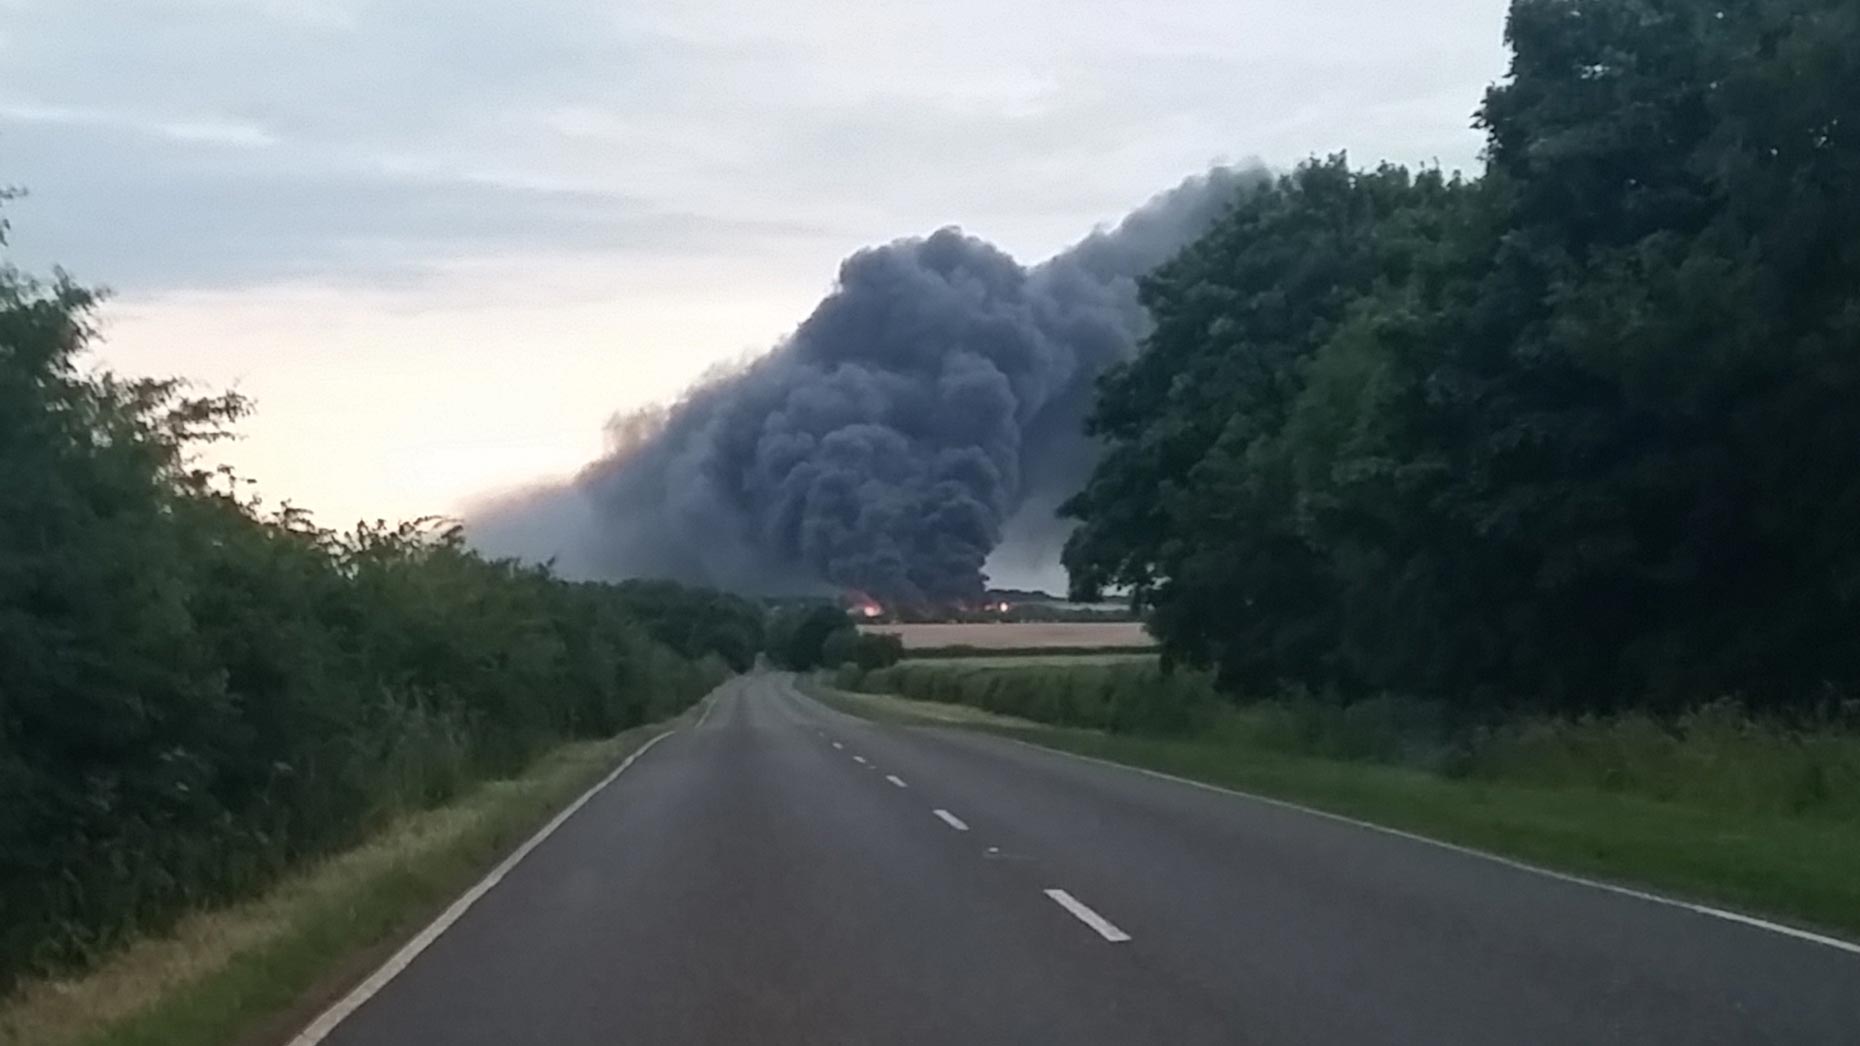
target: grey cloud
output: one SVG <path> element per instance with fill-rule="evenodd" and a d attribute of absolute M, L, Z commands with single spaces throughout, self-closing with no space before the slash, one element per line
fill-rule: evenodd
<path fill-rule="evenodd" d="M 56 262 L 86 278 L 134 295 L 179 287 L 233 287 L 297 278 L 344 284 L 412 279 L 450 258 L 495 250 L 680 252 L 741 251 L 764 239 L 815 235 L 818 230 L 773 218 L 745 220 L 675 211 L 625 194 L 504 184 L 486 180 L 365 170 L 323 162 L 295 150 L 237 144 L 237 128 L 182 125 L 138 128 L 112 122 L 0 121 L 0 171 L 32 194 L 15 205 L 14 254 L 35 269 Z"/>
<path fill-rule="evenodd" d="M 1464 128 L 1478 85 L 1501 65 L 1497 31 L 1503 0 L 1420 0 L 1394 16 L 1358 1 L 1185 3 L 1135 25 L 1126 4 L 1031 2 L 983 32 L 982 0 L 894 10 L 581 0 L 9 0 L 0 67 L 0 106 L 63 107 L 104 117 L 67 126 L 0 120 L 0 180 L 31 183 L 41 198 L 18 228 L 53 257 L 89 269 L 101 257 L 113 282 L 251 282 L 253 274 L 332 277 L 354 263 L 369 273 L 419 271 L 421 249 L 657 244 L 686 231 L 701 245 L 709 230 L 754 236 L 766 216 L 855 243 L 958 220 L 1030 255 L 1048 253 L 1081 224 L 1170 174 L 1231 156 L 1237 143 L 1283 163 L 1350 144 L 1359 159 L 1470 161 L 1478 139 Z M 208 241 L 238 252 L 225 266 L 197 256 Z M 475 187 L 465 172 L 491 173 L 507 184 Z M 137 237 L 103 244 L 125 220 Z M 305 221 L 284 213 L 295 196 Z M 587 195 L 533 187 L 579 186 Z M 457 235 L 433 227 L 456 219 Z"/>

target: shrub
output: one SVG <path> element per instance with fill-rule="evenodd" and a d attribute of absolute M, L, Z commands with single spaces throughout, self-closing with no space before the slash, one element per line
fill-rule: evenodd
<path fill-rule="evenodd" d="M 0 990 L 22 973 L 78 965 L 132 934 L 158 930 L 182 911 L 255 890 L 291 866 L 351 842 L 394 812 L 442 800 L 473 780 L 518 769 L 550 743 L 613 732 L 683 708 L 725 676 L 725 659 L 745 659 L 746 621 L 761 622 L 760 608 L 717 592 L 567 583 L 543 569 L 487 560 L 468 550 L 458 527 L 435 519 L 330 532 L 296 509 L 268 512 L 240 497 L 233 477 L 195 470 L 190 448 L 223 436 L 246 409 L 238 398 L 192 399 L 177 381 L 127 381 L 78 366 L 92 329 L 93 296 L 63 281 L 46 288 L 0 266 L 0 666 Z M 698 605 L 725 627 L 687 628 Z"/>

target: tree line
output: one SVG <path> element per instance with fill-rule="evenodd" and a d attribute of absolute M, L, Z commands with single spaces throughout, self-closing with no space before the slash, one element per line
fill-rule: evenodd
<path fill-rule="evenodd" d="M 888 667 L 898 662 L 905 654 L 902 639 L 896 635 L 861 631 L 848 612 L 836 604 L 822 600 L 796 600 L 785 602 L 777 601 L 770 607 L 764 645 L 769 659 L 777 667 L 795 671 L 805 671 L 851 664 L 866 670 Z"/>
<path fill-rule="evenodd" d="M 0 988 L 25 973 L 80 964 L 130 934 L 156 929 L 186 909 L 253 892 L 302 861 L 353 843 L 396 812 L 437 802 L 474 780 L 509 773 L 562 739 L 606 735 L 683 709 L 732 670 L 749 667 L 761 646 L 762 608 L 735 597 L 671 585 L 568 583 L 542 568 L 484 559 L 467 548 L 457 527 L 437 519 L 327 530 L 297 508 L 264 508 L 233 475 L 195 465 L 201 443 L 226 437 L 247 406 L 235 396 L 195 396 L 179 381 L 124 379 L 86 366 L 98 298 L 69 280 L 40 281 L 0 268 L 0 758 Z"/>
<path fill-rule="evenodd" d="M 1764 708 L 1808 708 L 1854 692 L 1860 671 L 1860 10 L 1851 0 L 1514 0 L 1508 19 L 1511 70 L 1476 112 L 1487 141 L 1479 177 L 1319 160 L 1238 200 L 1220 224 L 1142 284 L 1155 325 L 1145 353 L 1105 377 L 1090 425 L 1108 453 L 1066 512 L 1081 522 L 1064 554 L 1079 595 L 1126 588 L 1147 608 L 1169 658 L 1215 668 L 1226 690 L 1262 692 L 1292 683 L 1349 697 L 1385 692 L 1430 696 L 1469 711 L 1521 705 L 1564 711 L 1679 707 L 1727 694 Z"/>

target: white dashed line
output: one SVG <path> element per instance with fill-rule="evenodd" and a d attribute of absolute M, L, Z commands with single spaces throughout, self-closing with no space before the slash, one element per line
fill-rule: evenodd
<path fill-rule="evenodd" d="M 887 780 L 895 786 L 902 789 L 908 787 L 904 781 L 895 775 L 887 775 Z"/>
<path fill-rule="evenodd" d="M 954 829 L 960 831 L 968 831 L 970 826 L 948 811 L 940 808 L 933 811 L 935 815 Z"/>
<path fill-rule="evenodd" d="M 853 758 L 855 762 L 859 763 L 863 765 L 868 763 L 868 760 L 862 756 L 855 755 Z"/>
<path fill-rule="evenodd" d="M 1117 943 L 1129 941 L 1130 936 L 1062 889 L 1046 889 L 1044 893 L 1075 917 L 1098 933 L 1108 942 Z"/>
<path fill-rule="evenodd" d="M 832 741 L 832 747 L 836 749 L 843 749 L 843 743 L 836 741 Z"/>

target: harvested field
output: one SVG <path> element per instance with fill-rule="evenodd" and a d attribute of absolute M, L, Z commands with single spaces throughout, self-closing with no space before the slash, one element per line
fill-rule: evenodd
<path fill-rule="evenodd" d="M 981 651 L 1050 648 L 1102 649 L 1107 648 L 1146 649 L 1156 644 L 1140 622 L 1006 622 L 1002 623 L 917 624 L 876 625 L 865 626 L 866 631 L 900 636 L 908 652 L 961 646 Z"/>
<path fill-rule="evenodd" d="M 1050 652 L 1042 653 L 1036 647 L 1000 653 L 993 651 L 961 647 L 920 651 L 914 656 L 907 655 L 904 661 L 914 664 L 942 666 L 952 670 L 1000 668 L 1072 667 L 1139 664 L 1156 665 L 1160 655 L 1153 649 L 1050 648 Z"/>

